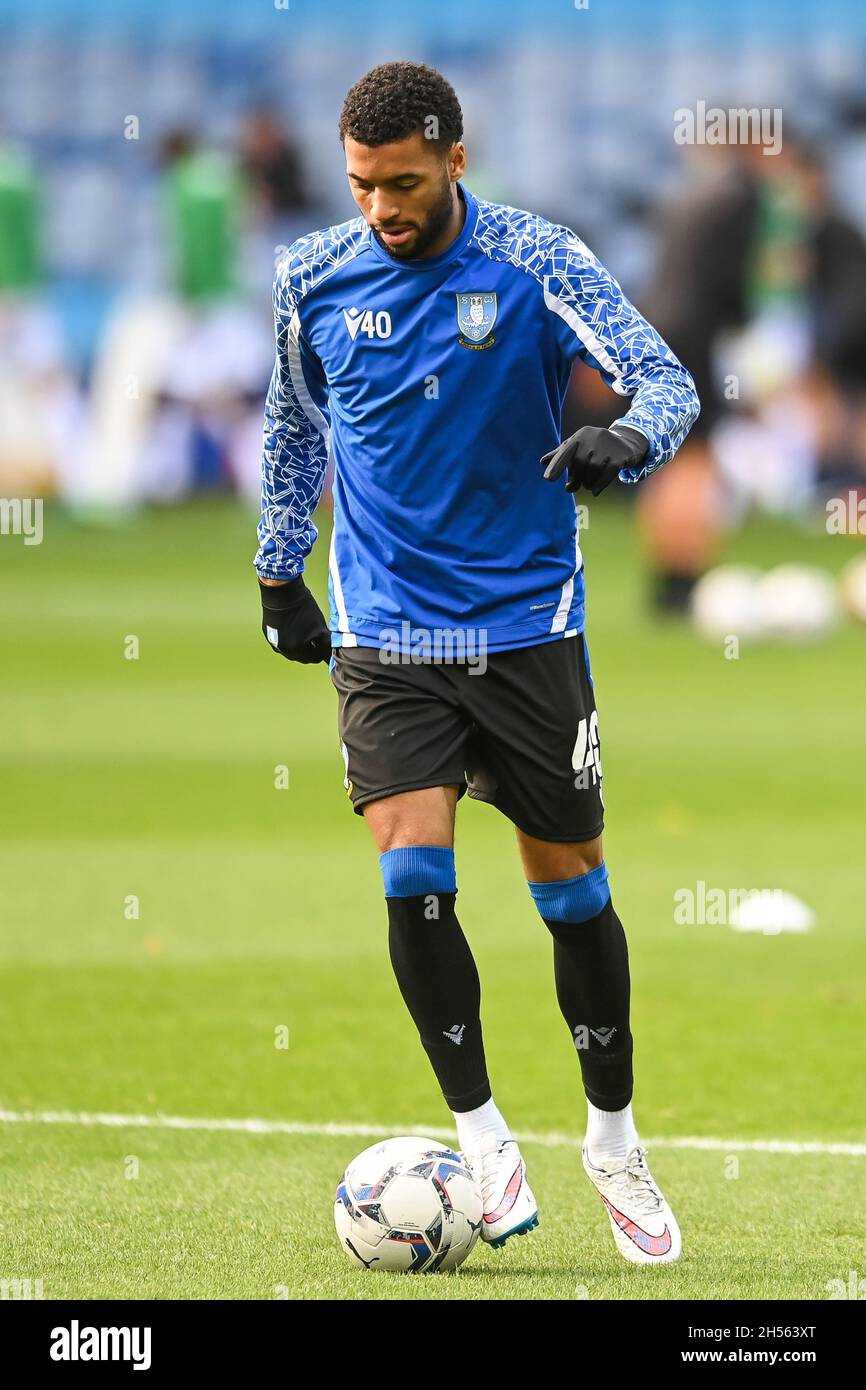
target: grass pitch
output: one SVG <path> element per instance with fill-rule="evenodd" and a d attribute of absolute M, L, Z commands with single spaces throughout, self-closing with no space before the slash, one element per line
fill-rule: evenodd
<path fill-rule="evenodd" d="M 577 1063 L 554 999 L 550 941 L 523 884 L 510 827 L 491 807 L 461 802 L 457 843 L 460 916 L 480 966 L 488 1059 L 496 1098 L 515 1131 L 537 1135 L 523 1146 L 543 1225 L 498 1253 L 479 1246 L 457 1274 L 413 1280 L 355 1271 L 336 1243 L 330 1206 L 344 1163 L 372 1140 L 366 1133 L 327 1134 L 328 1124 L 450 1134 L 450 1121 L 389 970 L 381 886 L 373 843 L 344 796 L 333 691 L 324 669 L 296 668 L 270 654 L 258 629 L 253 518 L 227 503 L 149 513 L 112 530 L 82 526 L 49 511 L 42 547 L 0 540 L 3 677 L 0 704 L 5 793 L 0 804 L 2 1074 L 0 1140 L 0 1279 L 41 1279 L 45 1298 L 828 1298 L 828 1281 L 864 1277 L 861 1155 L 654 1147 L 649 1162 L 676 1209 L 686 1243 L 680 1264 L 650 1272 L 625 1266 L 615 1251 L 601 1203 L 581 1172 L 577 1142 L 586 1115 Z M 599 705 L 608 819 L 606 854 L 615 901 L 630 941 L 636 1046 L 636 1115 L 643 1137 L 863 1143 L 862 1060 L 866 966 L 862 905 L 863 632 L 847 626 L 816 648 L 745 647 L 733 662 L 677 624 L 648 622 L 631 518 L 607 498 L 593 504 L 587 533 L 588 637 Z M 716 888 L 783 887 L 806 899 L 818 917 L 812 934 L 767 937 L 674 922 L 674 893 L 702 882 Z M 796 557 L 838 569 L 854 551 L 847 540 L 762 522 L 733 540 L 729 555 L 765 566 Z M 46 1112 L 289 1121 L 310 1131 L 289 1134 L 9 1119 Z M 322 599 L 327 534 L 309 573 Z"/>

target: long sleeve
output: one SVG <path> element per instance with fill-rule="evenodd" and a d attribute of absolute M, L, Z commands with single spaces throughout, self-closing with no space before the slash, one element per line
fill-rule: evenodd
<path fill-rule="evenodd" d="M 300 574 L 318 534 L 311 518 L 321 496 L 327 468 L 330 430 L 326 382 L 320 362 L 303 338 L 295 297 L 289 282 L 287 261 L 282 261 L 274 280 L 274 307 L 276 360 L 265 404 L 262 469 L 262 514 L 258 529 L 259 548 L 255 558 L 255 567 L 261 577 L 290 578 Z"/>
<path fill-rule="evenodd" d="M 617 282 L 576 236 L 557 247 L 550 267 L 553 273 L 544 277 L 545 304 L 560 320 L 559 330 L 562 344 L 571 360 L 577 356 L 600 373 L 609 386 L 621 396 L 630 398 L 630 408 L 620 421 L 638 430 L 649 440 L 649 452 L 639 468 L 620 471 L 621 482 L 636 483 L 672 459 L 699 414 L 700 404 L 692 377 L 655 330 L 625 296 Z"/>

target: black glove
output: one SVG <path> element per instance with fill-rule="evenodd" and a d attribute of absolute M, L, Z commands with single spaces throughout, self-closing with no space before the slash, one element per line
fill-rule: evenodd
<path fill-rule="evenodd" d="M 305 585 L 301 575 L 283 584 L 267 586 L 259 581 L 263 612 L 262 631 L 272 647 L 287 659 L 307 664 L 329 661 L 331 656 L 330 630 L 316 601 Z"/>
<path fill-rule="evenodd" d="M 639 466 L 649 450 L 648 439 L 639 431 L 631 427 L 617 425 L 615 429 L 584 426 L 541 459 L 545 480 L 556 481 L 567 467 L 569 478 L 565 488 L 569 492 L 575 492 L 583 485 L 596 497 L 617 477 L 620 469 Z"/>

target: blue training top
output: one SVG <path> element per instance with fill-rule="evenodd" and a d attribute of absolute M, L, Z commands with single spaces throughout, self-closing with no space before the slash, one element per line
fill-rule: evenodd
<path fill-rule="evenodd" d="M 283 254 L 274 281 L 276 361 L 265 407 L 262 508 L 256 568 L 262 577 L 287 578 L 299 575 L 318 534 L 311 517 L 320 497 L 330 454 L 334 463 L 334 521 L 329 568 L 330 623 L 334 645 L 395 645 L 395 633 L 446 630 L 482 638 L 489 651 L 535 644 L 583 630 L 584 582 L 575 505 L 563 482 L 545 482 L 539 459 L 560 443 L 561 410 L 573 361 L 579 357 L 631 404 L 622 421 L 644 433 L 650 449 L 640 468 L 621 471 L 620 481 L 633 484 L 671 459 L 698 415 L 699 404 L 691 376 L 576 234 L 535 214 L 477 199 L 459 182 L 466 213 L 463 229 L 438 257 L 399 262 L 381 247 L 362 216 L 302 237 Z"/>

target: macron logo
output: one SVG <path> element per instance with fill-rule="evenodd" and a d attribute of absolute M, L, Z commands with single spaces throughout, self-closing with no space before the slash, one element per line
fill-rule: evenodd
<path fill-rule="evenodd" d="M 463 1035 L 466 1024 L 460 1025 L 455 1024 L 450 1030 L 443 1030 L 443 1035 L 454 1043 L 459 1046 L 462 1042 Z"/>
<path fill-rule="evenodd" d="M 151 1327 L 108 1327 L 80 1326 L 78 1319 L 73 1319 L 69 1327 L 54 1327 L 51 1333 L 50 1358 L 57 1361 L 132 1361 L 134 1370 L 148 1370 L 151 1365 Z"/>
<path fill-rule="evenodd" d="M 590 1028 L 590 1031 L 604 1047 L 607 1047 L 613 1036 L 616 1031 L 616 1027 L 603 1027 L 597 1030 Z"/>
<path fill-rule="evenodd" d="M 345 322 L 351 338 L 354 341 L 357 336 L 358 330 L 363 316 L 361 311 L 355 308 L 342 310 Z"/>
<path fill-rule="evenodd" d="M 353 343 L 358 336 L 359 332 L 363 333 L 368 339 L 386 339 L 390 337 L 392 332 L 392 323 L 390 315 L 387 311 L 360 310 L 355 307 L 342 310 L 345 323 Z"/>

